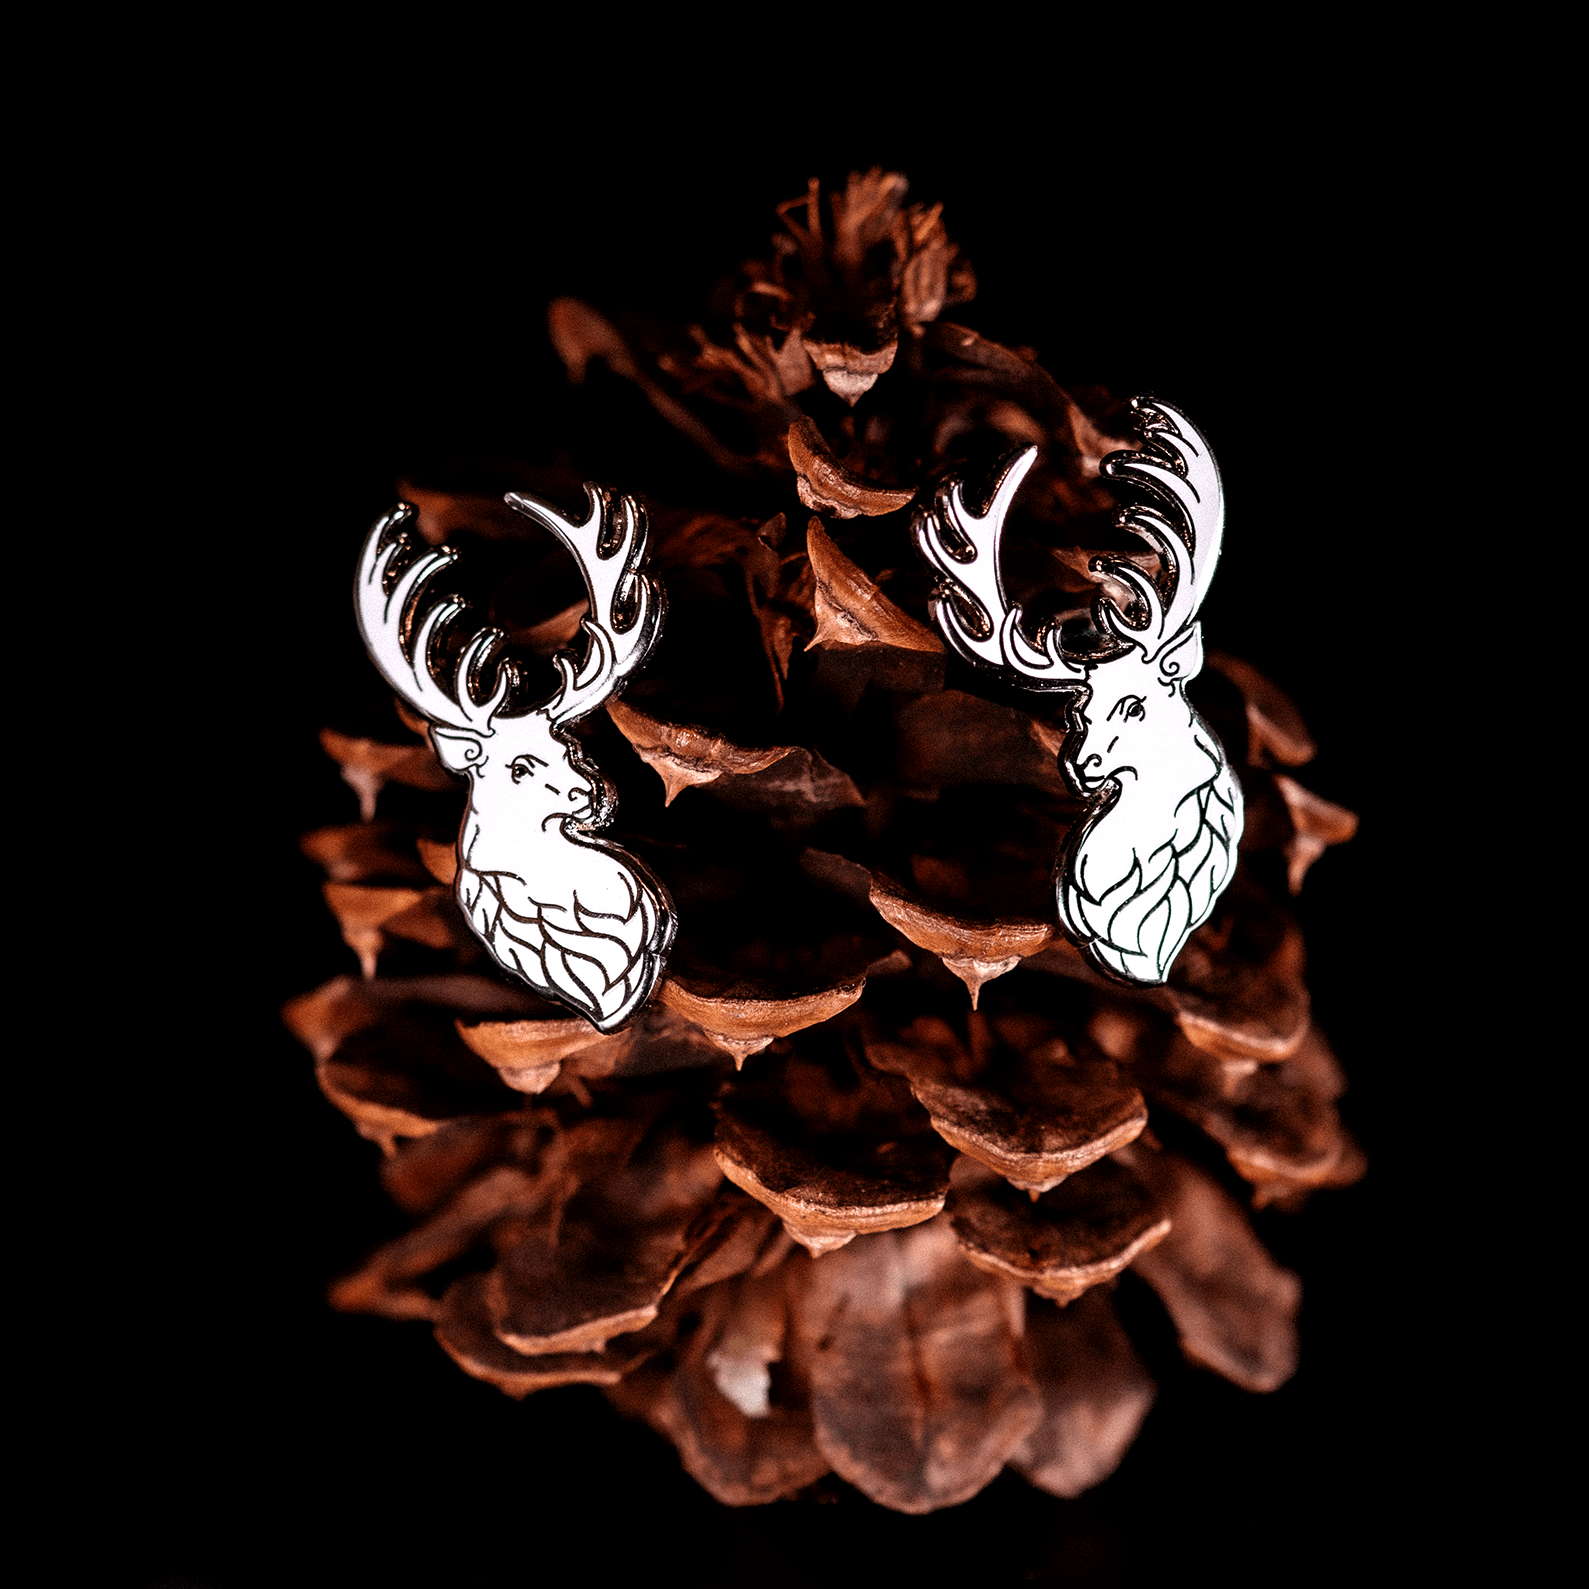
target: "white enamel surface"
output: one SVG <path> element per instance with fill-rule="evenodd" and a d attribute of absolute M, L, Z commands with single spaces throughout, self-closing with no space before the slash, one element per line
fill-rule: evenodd
<path fill-rule="evenodd" d="M 633 501 L 587 487 L 591 511 L 584 523 L 565 519 L 547 504 L 515 494 L 509 504 L 552 530 L 575 553 L 591 596 L 583 663 L 563 652 L 556 660 L 564 681 L 556 696 L 521 717 L 496 716 L 516 680 L 510 664 L 502 664 L 496 688 L 484 705 L 474 699 L 504 638 L 496 629 L 481 630 L 467 644 L 447 690 L 431 671 L 432 641 L 465 608 L 453 598 L 434 599 L 434 580 L 457 556 L 447 548 L 416 558 L 387 592 L 393 562 L 413 555 L 405 506 L 376 523 L 366 540 L 357 577 L 356 610 L 369 655 L 393 688 L 431 723 L 431 740 L 443 765 L 470 778 L 469 802 L 459 834 L 456 896 L 469 924 L 499 965 L 544 995 L 570 1005 L 604 1031 L 615 1030 L 652 996 L 677 923 L 666 889 L 634 858 L 596 835 L 613 817 L 614 798 L 598 772 L 581 758 L 564 725 L 598 707 L 640 665 L 661 631 L 662 592 L 641 570 L 645 552 L 645 520 Z M 620 632 L 613 623 L 615 603 L 625 606 L 628 625 Z"/>
<path fill-rule="evenodd" d="M 1151 503 L 1122 511 L 1119 520 L 1161 553 L 1169 595 L 1124 558 L 1099 558 L 1093 566 L 1134 590 L 1143 622 L 1134 623 L 1102 594 L 1096 605 L 1098 628 L 1129 648 L 1105 661 L 1063 657 L 1056 625 L 1030 644 L 1019 629 L 1020 609 L 1009 606 L 997 568 L 1004 523 L 1016 487 L 1036 458 L 1035 447 L 1013 459 L 981 518 L 966 511 L 958 479 L 939 491 L 933 511 L 917 517 L 916 542 L 943 577 L 960 587 L 961 604 L 945 596 L 934 603 L 933 616 L 954 650 L 971 662 L 998 669 L 1031 688 L 1074 690 L 1061 765 L 1073 789 L 1093 802 L 1062 852 L 1055 886 L 1059 921 L 1096 967 L 1131 983 L 1162 984 L 1192 931 L 1207 920 L 1234 870 L 1243 821 L 1241 790 L 1217 738 L 1185 698 L 1185 686 L 1202 666 L 1201 627 L 1195 618 L 1218 562 L 1223 532 L 1223 499 L 1217 467 L 1205 439 L 1178 410 L 1152 399 L 1134 402 L 1145 448 L 1112 455 L 1102 466 L 1110 477 L 1144 486 Z M 962 616 L 967 597 L 983 621 L 971 627 Z"/>
<path fill-rule="evenodd" d="M 1206 919 L 1233 872 L 1243 820 L 1241 792 L 1217 739 L 1184 698 L 1184 675 L 1168 681 L 1135 650 L 1090 671 L 1091 690 L 1066 737 L 1066 769 L 1075 788 L 1101 801 L 1065 854 L 1056 890 L 1060 920 L 1068 935 L 1104 967 L 1133 982 L 1162 984 L 1189 934 Z"/>

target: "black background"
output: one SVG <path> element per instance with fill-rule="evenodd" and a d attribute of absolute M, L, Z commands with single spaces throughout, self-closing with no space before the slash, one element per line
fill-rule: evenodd
<path fill-rule="evenodd" d="M 249 139 L 229 161 L 170 172 L 147 220 L 162 280 L 136 317 L 123 391 L 133 400 L 152 371 L 188 387 L 181 434 L 153 425 L 137 483 L 161 504 L 146 526 L 169 600 L 169 680 L 184 696 L 184 750 L 173 754 L 167 715 L 139 716 L 127 752 L 141 777 L 137 830 L 160 846 L 125 962 L 137 1073 L 111 1085 L 116 1193 L 97 1223 L 117 1292 L 82 1318 L 87 1409 L 73 1432 L 115 1476 L 109 1513 L 97 1528 L 57 1542 L 63 1559 L 110 1550 L 113 1581 L 174 1585 L 625 1582 L 677 1570 L 697 1584 L 907 1581 L 1134 1583 L 1198 1576 L 1308 1579 L 1373 1556 L 1381 1529 L 1409 1544 L 1409 1475 L 1426 1460 L 1430 1374 L 1448 1326 L 1418 1247 L 1420 1109 L 1431 1045 L 1420 988 L 1436 951 L 1400 913 L 1419 860 L 1400 700 L 1416 667 L 1385 621 L 1397 594 L 1383 559 L 1406 535 L 1391 458 L 1422 370 L 1432 217 L 1411 177 L 1409 144 L 1352 144 L 1329 116 L 1278 115 L 1172 154 L 1150 130 L 1105 122 L 1048 139 L 1039 124 L 952 137 L 909 122 L 750 135 L 727 113 L 687 127 L 648 122 L 617 151 L 559 135 L 554 118 L 497 121 L 476 143 L 377 130 L 363 140 Z M 623 435 L 624 484 L 685 501 L 700 470 L 630 391 L 600 372 L 573 398 L 545 337 L 545 303 L 558 292 L 685 322 L 740 258 L 764 252 L 775 202 L 874 162 L 906 171 L 977 266 L 979 298 L 951 314 L 993 338 L 1032 345 L 1059 382 L 1156 392 L 1186 407 L 1214 442 L 1228 487 L 1229 527 L 1219 582 L 1203 612 L 1209 643 L 1244 656 L 1292 691 L 1323 750 L 1302 780 L 1364 816 L 1359 838 L 1317 863 L 1301 901 L 1316 1011 L 1353 1078 L 1344 1111 L 1373 1162 L 1369 1179 L 1292 1217 L 1260 1216 L 1261 1235 L 1305 1280 L 1302 1371 L 1276 1395 L 1255 1398 L 1181 1364 L 1167 1327 L 1135 1308 L 1162 1397 L 1117 1476 L 1078 1502 L 1058 1502 L 1006 1474 L 968 1505 L 919 1520 L 888 1514 L 836 1485 L 830 1502 L 723 1510 L 681 1473 L 670 1447 L 581 1387 L 512 1402 L 454 1368 L 422 1327 L 331 1314 L 325 1284 L 401 1225 L 377 1189 L 376 1156 L 316 1090 L 309 1058 L 278 1024 L 283 1000 L 351 967 L 296 835 L 355 815 L 354 800 L 314 741 L 323 722 L 354 719 L 373 698 L 348 613 L 347 581 L 361 535 L 406 473 L 460 457 L 547 460 L 561 442 Z"/>

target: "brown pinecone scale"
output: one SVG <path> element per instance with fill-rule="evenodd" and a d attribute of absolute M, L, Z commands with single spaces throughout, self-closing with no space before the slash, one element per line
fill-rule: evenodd
<path fill-rule="evenodd" d="M 352 957 L 348 973 L 286 1007 L 329 1099 L 384 1151 L 383 1182 L 413 1225 L 332 1288 L 335 1307 L 427 1322 L 460 1369 L 513 1395 L 589 1383 L 669 1438 L 695 1480 L 732 1506 L 791 1496 L 832 1471 L 883 1506 L 920 1513 L 968 1499 L 1008 1465 L 1051 1494 L 1074 1496 L 1115 1470 L 1156 1394 L 1111 1295 L 1127 1269 L 1158 1294 L 1188 1357 L 1251 1391 L 1273 1390 L 1295 1370 L 1300 1282 L 1260 1245 L 1244 1205 L 1292 1207 L 1364 1168 L 1335 1108 L 1345 1077 L 1310 1013 L 1301 935 L 1287 904 L 1327 846 L 1351 837 L 1357 819 L 1296 781 L 1314 743 L 1284 692 L 1241 660 L 1214 652 L 1190 692 L 1241 770 L 1248 815 L 1237 877 L 1160 988 L 1130 988 L 1099 977 L 1058 931 L 1053 862 L 1081 809 L 1058 771 L 1065 723 L 1052 698 L 1014 692 L 951 659 L 926 619 L 932 580 L 909 543 L 909 504 L 947 468 L 986 469 L 1016 444 L 1041 449 L 1010 520 L 1008 582 L 1032 615 L 1086 625 L 1100 552 L 1153 559 L 1115 520 L 1099 461 L 1134 442 L 1122 404 L 1102 390 L 1064 390 L 1026 349 L 998 345 L 946 317 L 976 286 L 936 207 L 909 203 L 903 177 L 875 170 L 780 206 L 773 251 L 739 269 L 712 329 L 629 322 L 568 298 L 550 305 L 550 336 L 575 383 L 597 363 L 644 394 L 660 431 L 716 466 L 727 505 L 651 501 L 652 567 L 669 594 L 668 628 L 646 672 L 575 732 L 619 794 L 612 836 L 667 883 L 681 924 L 664 983 L 640 1015 L 611 1035 L 509 982 L 471 936 L 451 893 L 463 792 L 401 706 L 385 742 L 325 730 L 323 744 L 358 799 L 358 817 L 304 838 Z M 423 538 L 459 548 L 475 608 L 507 632 L 526 679 L 552 685 L 551 655 L 575 641 L 584 601 L 572 560 L 496 495 L 505 483 L 576 506 L 582 474 L 570 461 L 460 490 L 404 481 Z"/>

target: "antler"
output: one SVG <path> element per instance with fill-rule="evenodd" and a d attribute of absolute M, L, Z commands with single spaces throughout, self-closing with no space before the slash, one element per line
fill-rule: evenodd
<path fill-rule="evenodd" d="M 648 531 L 644 510 L 628 495 L 618 497 L 615 511 L 611 492 L 587 482 L 588 515 L 582 523 L 569 520 L 548 503 L 523 493 L 507 493 L 506 504 L 552 531 L 576 557 L 590 597 L 590 612 L 581 624 L 591 641 L 585 660 L 577 669 L 570 652 L 560 652 L 553 658 L 563 677 L 562 690 L 541 708 L 555 723 L 570 722 L 589 713 L 620 688 L 658 640 L 665 607 L 664 594 L 655 580 L 636 571 L 646 555 Z M 633 603 L 633 612 L 624 628 L 617 628 L 618 608 Z"/>
<path fill-rule="evenodd" d="M 933 510 L 918 510 L 912 532 L 923 556 L 955 587 L 932 599 L 932 619 L 963 658 L 987 666 L 1013 669 L 1040 688 L 1060 688 L 1086 680 L 1086 671 L 1067 662 L 1060 653 L 1058 625 L 1049 624 L 1032 645 L 1020 630 L 1021 608 L 1009 606 L 1000 571 L 1000 547 L 1007 513 L 1016 491 L 1038 455 L 1035 445 L 1007 458 L 985 515 L 978 517 L 967 509 L 958 477 L 937 488 Z M 970 546 L 969 554 L 952 549 L 943 537 L 946 523 Z"/>
<path fill-rule="evenodd" d="M 1147 539 L 1163 556 L 1173 592 L 1166 607 L 1154 582 L 1126 560 L 1110 556 L 1093 559 L 1092 567 L 1126 583 L 1149 612 L 1145 627 L 1132 626 L 1113 600 L 1100 596 L 1097 610 L 1115 637 L 1144 651 L 1144 661 L 1151 662 L 1176 638 L 1191 627 L 1209 586 L 1220 555 L 1224 517 L 1222 486 L 1218 468 L 1206 439 L 1178 409 L 1157 399 L 1138 397 L 1131 402 L 1146 445 L 1141 451 L 1112 453 L 1100 466 L 1111 479 L 1130 479 L 1147 488 L 1185 526 L 1185 536 L 1153 505 L 1122 509 L 1115 522 Z"/>
<path fill-rule="evenodd" d="M 355 603 L 358 621 L 369 654 L 384 677 L 405 701 L 433 722 L 480 738 L 493 734 L 492 717 L 505 700 L 515 678 L 511 662 L 501 667 L 495 691 L 483 705 L 476 705 L 470 688 L 505 637 L 499 629 L 483 628 L 470 641 L 457 661 L 451 694 L 438 684 L 430 668 L 431 647 L 440 629 L 466 608 L 456 597 L 446 596 L 431 607 L 415 635 L 409 634 L 427 584 L 458 556 L 449 547 L 431 551 L 410 564 L 388 594 L 385 583 L 396 559 L 412 550 L 413 540 L 404 526 L 415 510 L 404 503 L 377 521 L 366 537 L 356 578 Z"/>

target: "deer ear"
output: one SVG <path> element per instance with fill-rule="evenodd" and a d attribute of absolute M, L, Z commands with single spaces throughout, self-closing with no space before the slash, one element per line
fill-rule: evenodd
<path fill-rule="evenodd" d="M 438 758 L 446 769 L 452 772 L 461 773 L 483 764 L 485 749 L 480 738 L 475 735 L 433 725 L 430 729 L 430 738 Z"/>
<path fill-rule="evenodd" d="M 1160 676 L 1167 683 L 1185 683 L 1196 677 L 1201 670 L 1204 662 L 1200 621 L 1194 621 L 1180 638 L 1159 654 L 1158 663 Z"/>

